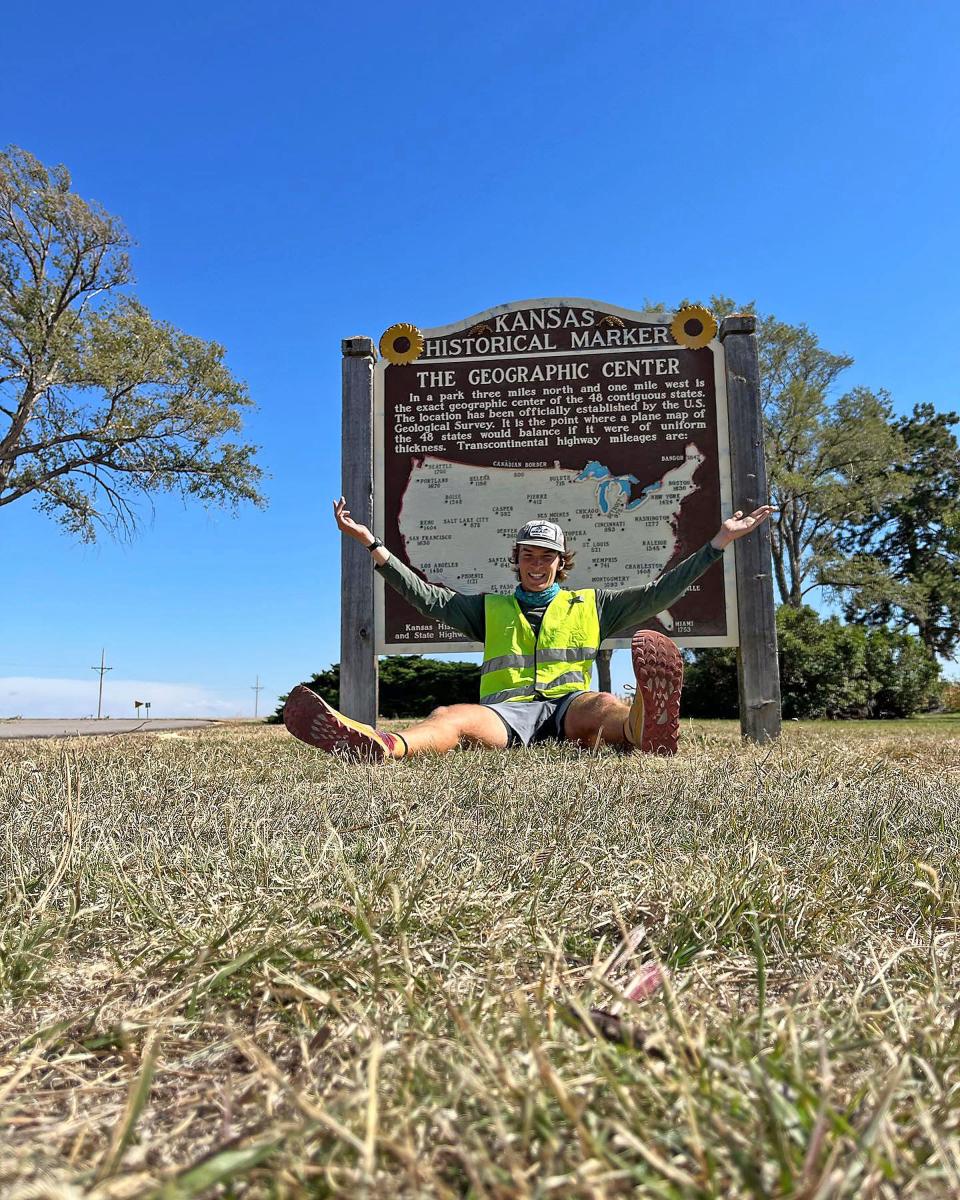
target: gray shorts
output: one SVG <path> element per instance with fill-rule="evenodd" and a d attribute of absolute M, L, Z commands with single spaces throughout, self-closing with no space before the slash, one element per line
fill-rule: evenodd
<path fill-rule="evenodd" d="M 576 697 L 586 693 L 582 691 L 567 694 L 555 699 L 538 699 L 525 701 L 484 704 L 501 718 L 508 731 L 508 746 L 522 745 L 526 746 L 542 741 L 563 739 L 563 721 L 568 706 Z"/>

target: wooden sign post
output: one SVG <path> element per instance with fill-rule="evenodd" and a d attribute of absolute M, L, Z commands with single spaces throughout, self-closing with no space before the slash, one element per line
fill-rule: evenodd
<path fill-rule="evenodd" d="M 378 706 L 378 662 L 375 645 L 374 572 L 369 552 L 352 538 L 343 537 L 341 549 L 341 617 L 340 710 L 349 717 L 376 725 Z M 357 335 L 342 341 L 342 494 L 346 497 L 354 519 L 372 529 L 374 525 L 373 494 L 373 374 L 376 355 L 372 338 Z"/>
<path fill-rule="evenodd" d="M 757 532 L 734 543 L 738 598 L 739 643 L 737 656 L 741 734 L 754 742 L 763 742 L 779 736 L 781 725 L 781 703 L 769 524 L 764 524 Z M 723 319 L 718 335 L 724 348 L 734 508 L 748 512 L 767 502 L 768 490 L 764 453 L 758 355 L 753 314 L 739 314 Z"/>

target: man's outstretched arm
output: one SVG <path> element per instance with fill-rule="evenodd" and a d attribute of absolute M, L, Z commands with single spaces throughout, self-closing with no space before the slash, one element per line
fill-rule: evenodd
<path fill-rule="evenodd" d="M 484 597 L 461 594 L 441 585 L 427 583 L 401 562 L 382 544 L 370 550 L 377 540 L 369 528 L 353 520 L 343 497 L 333 503 L 335 520 L 341 532 L 357 541 L 370 551 L 373 562 L 387 583 L 415 608 L 424 615 L 444 622 L 474 641 L 484 641 Z"/>
<path fill-rule="evenodd" d="M 699 550 L 666 572 L 654 582 L 639 587 L 599 593 L 602 640 L 612 636 L 620 630 L 631 627 L 666 609 L 683 594 L 705 571 L 722 557 L 723 550 L 734 541 L 753 532 L 768 519 L 775 510 L 766 504 L 746 516 L 739 510 L 724 522 L 712 539 Z"/>

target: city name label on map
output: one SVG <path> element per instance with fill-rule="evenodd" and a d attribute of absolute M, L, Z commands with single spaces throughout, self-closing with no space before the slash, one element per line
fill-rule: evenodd
<path fill-rule="evenodd" d="M 577 561 L 566 586 L 617 589 L 646 585 L 709 539 L 732 508 L 722 346 L 715 341 L 697 350 L 677 345 L 669 331 L 672 314 L 636 312 L 579 300 L 521 301 L 424 333 L 424 352 L 410 364 L 378 363 L 375 379 L 375 521 L 391 551 L 427 580 L 463 592 L 511 592 L 515 582 L 508 557 L 517 528 L 541 515 L 562 524 Z M 666 611 L 645 623 L 689 646 L 735 646 L 737 626 L 733 565 L 729 554 Z M 378 594 L 377 652 L 454 652 L 480 648 L 461 634 L 417 613 L 389 588 Z M 628 646 L 631 629 L 605 645 Z"/>

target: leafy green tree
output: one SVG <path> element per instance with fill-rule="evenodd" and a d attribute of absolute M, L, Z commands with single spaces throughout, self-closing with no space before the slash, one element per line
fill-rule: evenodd
<path fill-rule="evenodd" d="M 842 625 L 835 617 L 822 621 L 817 613 L 807 605 L 797 609 L 785 604 L 778 612 L 778 646 L 780 662 L 782 709 L 785 718 L 866 717 L 870 711 L 871 688 L 867 668 L 866 632 L 862 627 Z"/>
<path fill-rule="evenodd" d="M 865 522 L 888 501 L 901 496 L 907 488 L 898 468 L 902 450 L 892 425 L 889 399 L 858 387 L 832 401 L 815 387 L 796 382 L 777 396 L 765 415 L 770 498 L 781 514 L 771 530 L 772 555 L 777 586 L 782 601 L 798 609 L 811 590 L 829 586 L 842 565 L 852 587 L 859 586 L 857 578 L 846 565 L 842 544 L 843 531 Z"/>
<path fill-rule="evenodd" d="M 379 707 L 380 714 L 388 718 L 425 716 L 438 706 L 462 703 L 477 703 L 479 699 L 480 677 L 480 665 L 464 661 L 432 659 L 413 656 L 392 656 L 381 660 Z"/>
<path fill-rule="evenodd" d="M 697 718 L 731 719 L 738 717 L 739 705 L 736 651 L 732 649 L 719 648 L 696 651 L 685 651 L 684 683 L 681 702 L 682 716 Z"/>
<path fill-rule="evenodd" d="M 890 497 L 879 509 L 848 529 L 842 543 L 851 556 L 848 571 L 853 574 L 854 587 L 846 586 L 843 568 L 834 572 L 835 590 L 845 597 L 845 617 L 873 626 L 891 623 L 898 628 L 915 627 L 929 652 L 951 658 L 960 644 L 960 446 L 952 429 L 960 422 L 957 412 L 937 412 L 930 403 L 916 405 L 911 415 L 902 417 L 894 423 L 906 449 L 903 473 L 910 486 L 907 494 Z"/>
<path fill-rule="evenodd" d="M 901 436 L 893 420 L 889 396 L 859 386 L 836 396 L 839 377 L 854 363 L 852 358 L 826 350 L 806 324 L 791 325 L 771 315 L 756 315 L 766 461 L 771 501 L 780 515 L 771 522 L 771 548 L 777 591 L 782 602 L 799 609 L 810 591 L 831 585 L 841 566 L 850 588 L 856 589 L 859 576 L 845 561 L 844 535 L 905 494 L 911 486 L 899 468 L 905 454 Z M 713 296 L 708 305 L 719 318 L 735 311 L 755 311 L 753 303 L 740 308 L 727 296 Z"/>
<path fill-rule="evenodd" d="M 866 641 L 867 669 L 871 684 L 870 717 L 901 718 L 939 707 L 942 702 L 942 686 L 939 667 L 934 657 L 918 637 L 884 627 L 868 630 Z"/>
<path fill-rule="evenodd" d="M 426 716 L 437 707 L 459 703 L 477 703 L 479 698 L 480 664 L 453 660 L 438 660 L 413 655 L 385 657 L 379 661 L 379 713 L 385 718 L 416 718 Z M 334 707 L 339 703 L 339 663 L 313 676 L 304 683 Z M 282 696 L 278 707 L 267 723 L 280 723 L 286 696 Z"/>
<path fill-rule="evenodd" d="M 783 716 L 788 719 L 905 717 L 937 706 L 941 698 L 940 670 L 918 637 L 882 627 L 874 629 L 841 623 L 835 616 L 823 621 L 809 605 L 797 609 L 783 604 L 777 611 L 777 621 Z M 681 710 L 688 716 L 726 718 L 738 715 L 736 656 L 733 650 L 719 649 L 698 651 L 687 668 Z"/>
<path fill-rule="evenodd" d="M 84 540 L 94 541 L 98 527 L 129 534 L 137 527 L 133 498 L 168 491 L 208 504 L 264 503 L 258 488 L 261 472 L 254 460 L 255 447 L 232 440 L 241 427 L 241 410 L 251 404 L 245 388 L 225 367 L 223 347 L 189 335 L 155 318 L 125 289 L 133 282 L 128 255 L 131 240 L 118 219 L 72 192 L 70 175 L 63 166 L 47 168 L 29 153 L 14 147 L 0 154 L 0 507 L 31 496 L 37 507 Z"/>

